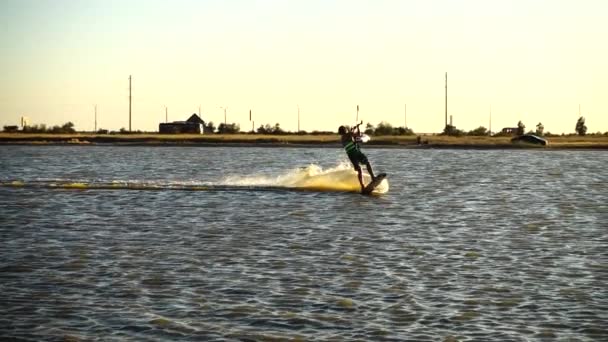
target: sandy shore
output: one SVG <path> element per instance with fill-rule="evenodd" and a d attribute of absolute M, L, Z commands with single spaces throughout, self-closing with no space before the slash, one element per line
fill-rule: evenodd
<path fill-rule="evenodd" d="M 81 133 L 71 134 L 38 134 L 0 133 L 0 144 L 7 145 L 89 145 L 164 146 L 240 146 L 271 147 L 301 147 L 305 146 L 324 147 L 340 147 L 339 135 L 261 135 L 255 134 L 215 135 L 181 135 L 139 134 L 105 135 Z M 365 146 L 387 148 L 413 148 L 418 149 L 433 148 L 456 149 L 518 149 L 525 148 L 548 149 L 595 149 L 608 150 L 608 136 L 561 136 L 548 138 L 549 146 L 540 146 L 520 143 L 514 144 L 510 142 L 510 137 L 450 137 L 435 135 L 425 135 L 421 137 L 422 144 L 417 144 L 417 136 L 381 136 L 375 137 Z"/>

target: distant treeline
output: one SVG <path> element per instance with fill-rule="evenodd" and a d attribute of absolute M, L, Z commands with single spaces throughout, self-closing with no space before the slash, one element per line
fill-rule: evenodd
<path fill-rule="evenodd" d="M 505 136 L 511 136 L 515 135 L 520 136 L 526 134 L 534 134 L 538 136 L 543 136 L 547 137 L 556 136 L 560 136 L 557 134 L 553 134 L 545 131 L 544 125 L 540 122 L 536 125 L 535 130 L 530 130 L 526 132 L 526 127 L 522 121 L 519 121 L 515 127 L 493 134 L 491 135 L 496 137 Z M 457 129 L 454 125 L 446 125 L 441 135 L 454 136 L 486 136 L 491 134 L 488 129 L 482 126 L 468 132 Z M 577 135 L 584 136 L 587 134 L 587 127 L 585 123 L 585 118 L 581 116 L 577 121 L 575 127 L 575 131 Z M 602 133 L 598 132 L 593 135 L 604 135 L 608 136 L 608 132 Z M 566 135 L 562 133 L 561 136 Z"/>
<path fill-rule="evenodd" d="M 238 134 L 242 133 L 255 134 L 278 135 L 322 135 L 337 134 L 337 127 L 335 131 L 316 131 L 308 132 L 303 130 L 296 132 L 286 131 L 280 127 L 279 122 L 274 125 L 267 124 L 261 125 L 254 131 L 242 132 L 239 124 L 233 123 L 227 124 L 221 123 L 216 127 L 212 121 L 203 126 L 205 134 Z M 516 126 L 505 132 L 504 130 L 493 134 L 486 128 L 482 126 L 468 132 L 458 129 L 452 125 L 447 125 L 440 135 L 455 136 L 487 136 L 491 135 L 496 137 L 529 134 L 548 137 L 560 135 L 546 132 L 542 123 L 538 123 L 535 130 L 526 131 L 523 122 L 519 121 Z M 19 126 L 4 126 L 4 132 L 11 133 L 58 134 L 68 134 L 77 133 L 72 122 L 68 122 L 60 126 L 56 126 L 48 127 L 44 124 L 29 125 L 23 127 L 20 131 Z M 400 136 L 415 135 L 414 131 L 410 128 L 406 127 L 394 127 L 389 123 L 382 121 L 376 126 L 368 122 L 362 131 L 367 135 L 382 136 Z M 100 129 L 95 132 L 97 134 L 132 134 L 153 133 L 155 132 L 144 132 L 140 130 L 130 131 L 122 127 L 119 131 L 110 131 L 106 129 Z M 584 117 L 580 117 L 577 121 L 575 127 L 575 134 L 582 136 L 587 135 L 587 128 Z M 608 132 L 603 133 L 598 132 L 591 135 L 603 135 L 608 136 Z M 572 135 L 562 133 L 561 136 L 568 135 Z"/>
<path fill-rule="evenodd" d="M 7 132 L 35 133 L 40 133 L 63 134 L 67 134 L 76 133 L 73 122 L 67 122 L 61 126 L 55 125 L 57 126 L 48 127 L 44 124 L 27 126 L 23 126 L 22 130 L 18 130 L 19 126 L 4 126 L 4 131 Z"/>
<path fill-rule="evenodd" d="M 385 122 L 380 122 L 377 127 L 368 122 L 364 130 L 363 130 L 365 134 L 372 135 L 414 135 L 413 129 L 401 127 L 394 127 L 390 124 Z M 302 130 L 298 132 L 293 132 L 285 131 L 281 128 L 279 123 L 277 123 L 273 126 L 268 124 L 262 125 L 256 129 L 256 133 L 263 134 L 272 134 L 276 135 L 295 134 L 301 135 L 310 134 L 314 135 L 329 134 L 337 134 L 337 127 L 335 131 L 316 131 L 309 132 Z"/>

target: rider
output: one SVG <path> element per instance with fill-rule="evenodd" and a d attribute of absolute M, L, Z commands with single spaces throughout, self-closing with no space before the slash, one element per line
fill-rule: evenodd
<path fill-rule="evenodd" d="M 368 172 L 372 178 L 372 182 L 376 178 L 373 172 L 372 167 L 366 156 L 361 151 L 358 144 L 361 140 L 361 133 L 359 127 L 362 123 L 362 122 L 351 129 L 344 126 L 340 126 L 338 132 L 341 136 L 341 142 L 349 158 L 358 174 L 358 179 L 363 193 L 365 187 L 360 163 L 366 165 Z"/>

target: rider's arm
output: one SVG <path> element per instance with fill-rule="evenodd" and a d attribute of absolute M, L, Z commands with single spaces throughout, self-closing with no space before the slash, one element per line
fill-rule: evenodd
<path fill-rule="evenodd" d="M 351 129 L 352 135 L 353 133 L 353 138 L 356 138 L 361 136 L 360 128 L 358 127 L 361 125 L 357 125 Z"/>

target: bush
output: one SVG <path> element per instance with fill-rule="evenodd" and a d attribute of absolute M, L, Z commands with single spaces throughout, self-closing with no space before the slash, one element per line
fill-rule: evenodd
<path fill-rule="evenodd" d="M 445 126 L 444 131 L 439 135 L 456 136 L 460 136 L 464 135 L 464 132 L 463 131 L 458 129 L 454 126 L 448 124 L 448 125 Z"/>
<path fill-rule="evenodd" d="M 216 129 L 216 128 L 213 122 L 211 121 L 209 121 L 204 127 L 204 133 L 214 133 Z"/>
<path fill-rule="evenodd" d="M 283 135 L 288 133 L 286 132 L 281 128 L 279 123 L 276 123 L 274 127 L 269 125 L 270 124 L 262 125 L 257 129 L 257 133 L 262 134 L 274 134 Z M 314 134 L 318 131 L 314 131 L 313 134 Z M 304 134 L 306 134 L 305 131 Z"/>
<path fill-rule="evenodd" d="M 525 125 L 521 122 L 523 121 L 519 121 L 517 125 L 517 133 L 515 133 L 519 136 L 524 135 L 525 129 Z"/>
<path fill-rule="evenodd" d="M 395 135 L 415 135 L 413 129 L 405 127 L 399 127 L 395 129 Z"/>
<path fill-rule="evenodd" d="M 485 127 L 481 126 L 477 128 L 468 132 L 467 135 L 472 136 L 486 136 L 488 135 L 488 131 Z"/>
<path fill-rule="evenodd" d="M 25 133 L 41 133 L 64 134 L 72 134 L 76 132 L 74 128 L 74 124 L 72 122 L 68 122 L 61 126 L 54 126 L 51 128 L 47 128 L 45 124 L 36 125 L 30 126 L 25 126 L 22 131 Z"/>
<path fill-rule="evenodd" d="M 227 124 L 221 123 L 218 127 L 218 133 L 223 134 L 232 134 L 239 133 L 240 131 L 240 125 L 235 123 Z"/>
<path fill-rule="evenodd" d="M 375 130 L 373 134 L 376 135 L 393 135 L 393 128 L 391 124 L 383 121 L 379 123 Z"/>
<path fill-rule="evenodd" d="M 587 126 L 585 125 L 585 121 L 584 117 L 581 116 L 577 121 L 575 129 L 578 135 L 582 136 L 586 135 L 587 130 Z"/>
<path fill-rule="evenodd" d="M 543 136 L 544 129 L 544 125 L 543 124 L 539 122 L 536 127 L 536 135 L 541 136 Z"/>

